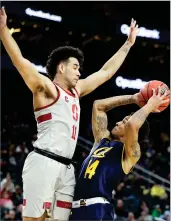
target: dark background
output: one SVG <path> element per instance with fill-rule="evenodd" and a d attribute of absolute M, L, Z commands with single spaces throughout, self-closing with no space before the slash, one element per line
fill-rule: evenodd
<path fill-rule="evenodd" d="M 6 9 L 8 17 L 8 28 L 20 28 L 21 31 L 12 35 L 18 44 L 24 57 L 28 59 L 35 64 L 45 66 L 48 56 L 52 50 L 59 46 L 68 45 L 78 47 L 83 50 L 85 58 L 84 66 L 82 72 L 81 78 L 85 78 L 92 73 L 99 70 L 106 61 L 123 45 L 128 36 L 122 34 L 119 27 L 123 24 L 129 25 L 132 18 L 136 19 L 140 27 L 144 27 L 151 30 L 156 29 L 160 31 L 160 39 L 151 39 L 143 37 L 137 37 L 136 43 L 131 49 L 123 64 L 114 77 L 90 94 L 80 99 L 81 107 L 80 129 L 79 136 L 74 158 L 78 163 L 76 171 L 78 172 L 81 164 L 89 152 L 91 145 L 82 139 L 85 138 L 93 142 L 91 123 L 91 117 L 92 105 L 94 100 L 118 95 L 133 94 L 139 91 L 136 89 L 123 89 L 117 86 L 115 81 L 117 76 L 121 76 L 127 79 L 135 79 L 139 78 L 144 81 L 157 80 L 164 81 L 170 88 L 170 2 L 163 1 L 125 2 L 43 2 L 17 2 L 2 2 Z M 21 210 L 17 207 L 22 205 L 22 183 L 21 174 L 24 161 L 27 155 L 33 148 L 32 142 L 36 139 L 36 122 L 34 118 L 32 95 L 21 77 L 13 65 L 4 49 L 1 43 L 1 100 L 2 104 L 1 147 L 1 177 L 5 179 L 7 172 L 10 172 L 15 188 L 18 183 L 21 188 L 16 200 L 17 191 L 8 197 L 14 203 L 15 218 L 9 218 L 10 209 L 4 207 L 2 212 L 4 220 L 21 220 Z M 153 186 L 150 179 L 161 185 L 160 187 L 167 188 L 168 185 L 148 175 L 140 170 L 134 169 L 129 175 L 125 177 L 123 186 L 120 190 L 116 189 L 115 201 L 113 202 L 115 206 L 115 214 L 123 220 L 128 220 L 128 212 L 133 212 L 136 218 L 140 217 L 146 211 L 145 216 L 150 214 L 154 217 L 165 213 L 169 208 L 170 197 L 168 189 L 166 198 L 157 197 L 152 196 L 150 191 Z M 168 180 L 170 179 L 170 105 L 166 110 L 159 114 L 151 114 L 148 118 L 150 125 L 150 136 L 141 147 L 142 155 L 138 164 L 144 168 Z M 109 112 L 109 126 L 113 127 L 116 121 L 120 120 L 126 115 L 138 109 L 136 105 L 123 106 Z M 35 17 L 31 17 L 25 14 L 25 9 L 29 7 L 33 10 L 41 10 L 48 13 L 62 16 L 62 22 L 60 23 Z M 118 199 L 124 200 L 124 209 L 117 206 Z M 139 175 L 134 175 L 136 171 Z M 144 180 L 140 177 L 144 175 Z M 141 206 L 145 203 L 147 206 Z"/>
<path fill-rule="evenodd" d="M 84 78 L 93 72 L 98 70 L 122 45 L 126 41 L 126 36 L 121 33 L 119 28 L 121 24 L 129 24 L 132 17 L 137 20 L 140 27 L 145 27 L 149 29 L 157 29 L 161 31 L 164 41 L 138 37 L 135 44 L 129 53 L 124 63 L 113 78 L 89 95 L 81 99 L 81 115 L 80 134 L 86 137 L 86 129 L 91 121 L 91 115 L 92 103 L 95 99 L 104 98 L 111 96 L 137 93 L 136 89 L 122 89 L 117 87 L 115 83 L 115 76 L 122 76 L 129 79 L 141 78 L 142 80 L 147 81 L 156 79 L 164 82 L 170 87 L 169 74 L 170 62 L 169 31 L 169 2 L 40 2 L 3 2 L 8 16 L 8 24 L 9 28 L 21 28 L 21 32 L 12 34 L 19 45 L 24 56 L 36 64 L 46 65 L 46 61 L 49 54 L 53 49 L 61 45 L 70 45 L 79 47 L 83 50 L 85 57 L 84 67 L 81 78 Z M 13 67 L 2 47 L 2 113 L 15 111 L 19 111 L 22 117 L 35 125 L 32 108 L 32 95 L 20 76 Z M 63 19 L 61 23 L 56 22 L 26 15 L 24 10 L 28 7 L 57 15 L 61 15 Z M 111 116 L 112 122 L 118 120 L 131 111 L 136 110 L 136 106 L 131 105 L 109 113 Z M 168 132 L 169 128 L 169 108 L 162 113 L 149 116 L 154 122 L 163 121 L 163 126 Z M 36 24 L 37 28 L 32 27 Z M 48 26 L 49 30 L 45 31 Z M 20 24 L 24 21 L 24 25 Z M 155 127 L 159 131 L 159 127 Z M 85 33 L 84 37 L 81 35 Z"/>

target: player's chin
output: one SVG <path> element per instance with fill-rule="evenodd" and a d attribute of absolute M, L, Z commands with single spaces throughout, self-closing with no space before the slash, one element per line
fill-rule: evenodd
<path fill-rule="evenodd" d="M 115 137 L 119 137 L 121 132 L 119 128 L 117 126 L 113 128 L 112 133 Z"/>
<path fill-rule="evenodd" d="M 72 87 L 75 88 L 77 84 L 77 81 L 73 81 L 72 83 Z"/>

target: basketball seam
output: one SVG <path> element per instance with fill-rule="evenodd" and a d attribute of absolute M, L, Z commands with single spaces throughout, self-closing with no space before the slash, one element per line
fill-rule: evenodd
<path fill-rule="evenodd" d="M 163 83 L 159 85 L 160 87 L 165 84 Z"/>
<path fill-rule="evenodd" d="M 150 96 L 149 95 L 149 89 L 148 91 L 150 83 L 149 81 L 146 91 L 147 89 L 147 96 L 149 101 Z"/>

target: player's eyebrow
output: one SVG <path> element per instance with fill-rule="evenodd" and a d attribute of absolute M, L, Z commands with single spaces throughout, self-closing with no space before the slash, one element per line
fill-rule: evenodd
<path fill-rule="evenodd" d="M 126 120 L 127 122 L 129 120 L 129 116 L 128 116 L 124 118 L 123 120 L 124 124 Z"/>
<path fill-rule="evenodd" d="M 81 66 L 77 64 L 73 64 L 75 65 L 74 66 L 79 67 Z"/>

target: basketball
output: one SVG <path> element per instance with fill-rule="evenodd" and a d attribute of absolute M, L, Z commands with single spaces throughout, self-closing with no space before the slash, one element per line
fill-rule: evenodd
<path fill-rule="evenodd" d="M 164 83 L 160 81 L 154 80 L 152 81 L 150 81 L 147 83 L 145 85 L 139 92 L 138 96 L 139 102 L 141 107 L 145 105 L 153 94 L 152 88 L 157 89 L 156 93 L 157 92 L 158 94 L 158 89 L 159 85 L 161 88 L 162 94 L 164 94 L 166 90 L 167 92 L 165 99 L 170 99 L 170 90 L 168 86 Z M 169 105 L 170 104 L 170 100 L 166 103 L 161 105 L 158 109 L 161 111 L 165 110 Z"/>

